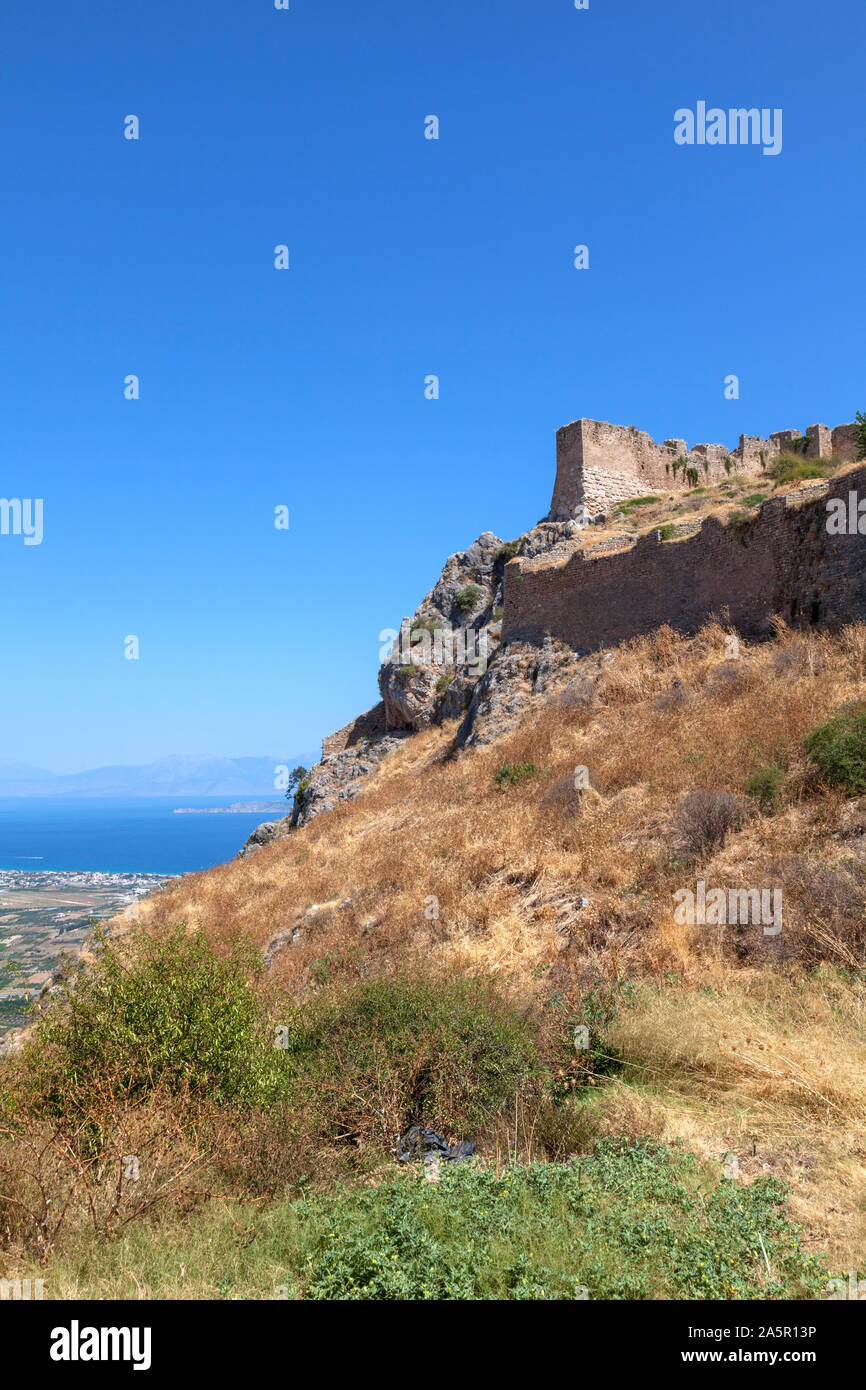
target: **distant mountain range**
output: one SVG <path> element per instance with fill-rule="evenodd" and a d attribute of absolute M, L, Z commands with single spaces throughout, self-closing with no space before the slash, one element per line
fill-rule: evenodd
<path fill-rule="evenodd" d="M 108 766 L 70 774 L 58 774 L 24 763 L 0 759 L 0 796 L 73 796 L 85 797 L 210 796 L 274 797 L 278 790 L 275 786 L 276 768 L 286 765 L 290 771 L 299 764 L 308 768 L 318 760 L 318 755 L 301 754 L 288 757 L 250 757 L 230 758 L 203 756 L 170 756 L 148 764 Z"/>

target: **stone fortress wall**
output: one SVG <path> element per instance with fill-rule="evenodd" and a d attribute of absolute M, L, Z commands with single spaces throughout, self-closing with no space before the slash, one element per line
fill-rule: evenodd
<path fill-rule="evenodd" d="M 557 470 L 549 521 L 563 521 L 583 516 L 585 507 L 591 517 L 608 513 L 615 504 L 650 492 L 683 491 L 688 485 L 683 467 L 673 470 L 676 459 L 683 458 L 687 466 L 697 469 L 701 484 L 715 484 L 730 476 L 758 476 L 775 456 L 796 446 L 804 437 L 798 430 L 782 430 L 765 438 L 743 435 L 734 451 L 718 444 L 697 444 L 689 448 L 684 439 L 669 439 L 658 445 L 648 433 L 582 417 L 557 431 Z M 856 456 L 855 425 L 849 424 L 831 428 L 818 424 L 807 427 L 804 456 L 853 460 Z"/>
<path fill-rule="evenodd" d="M 518 640 L 540 643 L 548 634 L 586 652 L 614 645 L 665 623 L 684 633 L 694 633 L 711 614 L 725 619 L 746 636 L 767 633 L 776 614 L 792 626 L 834 626 L 866 618 L 866 538 L 855 526 L 849 534 L 832 534 L 828 527 L 828 499 L 866 499 L 866 464 L 827 483 L 817 483 L 763 503 L 754 518 L 731 528 L 708 516 L 697 531 L 687 527 L 668 541 L 656 530 L 635 540 L 622 536 L 595 548 L 583 548 L 579 540 L 533 558 L 515 557 L 505 567 L 502 643 Z M 849 449 L 849 433 L 829 432 L 831 446 L 840 453 Z M 634 453 L 660 448 L 635 432 Z M 619 458 L 628 460 L 628 445 Z"/>

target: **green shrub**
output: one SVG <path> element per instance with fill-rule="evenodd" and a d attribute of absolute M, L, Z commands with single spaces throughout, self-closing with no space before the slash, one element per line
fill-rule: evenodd
<path fill-rule="evenodd" d="M 766 500 L 767 494 L 761 493 L 755 493 L 741 498 L 741 504 L 745 507 L 754 507 Z"/>
<path fill-rule="evenodd" d="M 761 810 L 767 812 L 773 811 L 778 807 L 781 791 L 785 777 L 785 769 L 776 763 L 770 763 L 759 768 L 747 779 L 744 790 L 746 794 L 757 802 Z"/>
<path fill-rule="evenodd" d="M 724 466 L 726 474 L 730 475 L 732 471 L 733 465 L 731 457 L 727 456 L 724 461 Z"/>
<path fill-rule="evenodd" d="M 856 453 L 857 460 L 861 460 L 866 459 L 866 413 L 859 411 L 856 414 L 855 439 L 857 448 Z"/>
<path fill-rule="evenodd" d="M 503 791 L 509 786 L 515 785 L 521 781 L 535 774 L 536 770 L 534 765 L 527 763 L 520 763 L 516 764 L 507 764 L 502 766 L 495 775 L 495 780 L 498 790 Z"/>
<path fill-rule="evenodd" d="M 132 1099 L 148 1094 L 158 1083 L 180 1092 L 187 1086 L 206 1094 L 211 1102 L 268 1104 L 276 1095 L 273 1037 L 255 982 L 262 969 L 260 957 L 250 945 L 235 945 L 225 958 L 218 958 L 200 933 L 191 933 L 180 923 L 157 938 L 140 931 L 125 940 L 123 951 L 110 943 L 98 944 L 95 961 L 75 969 L 41 1015 L 25 1053 L 25 1064 L 34 1084 L 35 1104 L 53 1114 L 64 1115 L 71 1098 L 93 1087 L 108 1095 Z"/>
<path fill-rule="evenodd" d="M 437 698 L 442 699 L 448 691 L 453 679 L 453 675 L 448 673 L 443 673 L 437 680 L 435 690 Z"/>
<path fill-rule="evenodd" d="M 840 787 L 851 795 L 858 795 L 866 791 L 866 707 L 844 707 L 830 720 L 812 730 L 804 740 L 805 749 L 828 783 Z"/>
<path fill-rule="evenodd" d="M 795 453 L 790 452 L 779 455 L 769 467 L 768 471 L 777 484 L 812 479 L 819 479 L 825 477 L 828 471 L 827 465 L 822 463 L 818 460 L 806 460 Z"/>
<path fill-rule="evenodd" d="M 455 606 L 461 614 L 466 615 L 473 611 L 477 606 L 482 596 L 483 591 L 479 586 L 471 584 L 457 591 L 454 601 Z"/>
<path fill-rule="evenodd" d="M 675 523 L 667 523 L 659 528 L 658 527 L 662 540 L 669 540 L 676 534 L 677 528 Z"/>
<path fill-rule="evenodd" d="M 519 554 L 522 546 L 522 540 L 518 539 L 504 544 L 495 551 L 493 558 L 494 564 L 504 564 Z"/>
<path fill-rule="evenodd" d="M 687 467 L 685 471 L 687 480 L 691 489 L 697 486 L 699 476 L 698 469 L 694 467 Z"/>
<path fill-rule="evenodd" d="M 541 1072 L 534 1019 L 487 980 L 403 974 L 334 990 L 305 1003 L 289 1022 L 285 1061 L 293 1111 L 309 1115 L 309 1122 L 325 1139 L 371 1136 L 390 1145 L 414 1122 L 475 1139 L 515 1104 L 515 1095 L 527 1095 L 539 1088 Z"/>
<path fill-rule="evenodd" d="M 397 671 L 397 675 L 400 681 L 404 684 L 419 674 L 419 668 L 414 662 L 410 662 L 399 667 Z"/>

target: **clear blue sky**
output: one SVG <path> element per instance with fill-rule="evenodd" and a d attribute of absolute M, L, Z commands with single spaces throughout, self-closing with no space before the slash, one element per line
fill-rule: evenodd
<path fill-rule="evenodd" d="M 864 5 L 858 0 L 726 0 L 592 0 L 584 13 L 569 0 L 351 0 L 293 0 L 285 13 L 268 0 L 89 0 L 89 4 L 5 5 L 2 16 L 0 287 L 4 344 L 0 383 L 0 497 L 45 499 L 43 544 L 0 535 L 0 754 L 61 770 L 155 758 L 171 752 L 247 755 L 303 750 L 377 699 L 378 632 L 413 610 L 449 555 L 487 528 L 511 539 L 547 512 L 553 480 L 555 428 L 581 414 L 639 426 L 654 434 L 735 444 L 739 434 L 849 420 L 866 405 L 864 361 Z M 752 147 L 677 147 L 672 113 L 697 103 L 783 109 L 783 153 L 773 158 Z M 590 246 L 590 270 L 572 268 L 575 244 Z M 126 115 L 140 116 L 140 141 L 122 138 Z M 141 400 L 124 400 L 124 377 L 140 376 Z M 274 246 L 289 245 L 291 269 L 274 270 Z M 290 531 L 273 529 L 273 508 L 290 507 Z M 740 376 L 740 400 L 724 400 L 726 374 Z M 140 637 L 140 661 L 123 659 L 126 635 Z M 441 399 L 425 400 L 424 378 L 441 377 Z M 440 141 L 424 139 L 424 118 L 440 117 Z"/>

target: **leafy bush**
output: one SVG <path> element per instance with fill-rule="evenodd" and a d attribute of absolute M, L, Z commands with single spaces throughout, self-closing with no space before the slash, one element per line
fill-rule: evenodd
<path fill-rule="evenodd" d="M 754 507 L 766 500 L 767 493 L 755 493 L 741 498 L 741 505 L 745 507 Z"/>
<path fill-rule="evenodd" d="M 473 611 L 481 600 L 483 591 L 478 585 L 471 584 L 457 591 L 454 600 L 455 607 L 461 614 L 466 615 Z"/>
<path fill-rule="evenodd" d="M 515 1096 L 530 1094 L 539 1083 L 540 1067 L 534 1020 L 486 980 L 454 977 L 441 979 L 406 974 L 362 983 L 318 997 L 303 1006 L 289 1024 L 284 1055 L 293 1111 L 304 1112 L 324 1139 L 376 1137 L 390 1146 L 414 1122 L 476 1139 L 515 1103 Z"/>
<path fill-rule="evenodd" d="M 524 763 L 504 764 L 495 775 L 495 781 L 499 791 L 504 791 L 507 787 L 515 785 L 521 781 L 535 774 L 536 770 L 534 764 Z"/>
<path fill-rule="evenodd" d="M 277 1077 L 273 1061 L 273 1042 L 264 1007 L 254 983 L 262 968 L 258 953 L 245 944 L 236 945 L 223 960 L 217 957 L 199 932 L 190 934 L 181 923 L 157 939 L 140 930 L 122 950 L 109 944 L 99 949 L 95 961 L 74 971 L 40 1017 L 25 1056 L 37 1107 L 61 1116 L 72 1098 L 96 1086 L 128 1099 L 146 1095 L 157 1085 L 176 1091 L 200 1090 L 214 1103 L 266 1104 L 275 1098 Z"/>
<path fill-rule="evenodd" d="M 866 414 L 858 410 L 856 414 L 855 439 L 857 448 L 856 457 L 859 460 L 866 459 Z"/>
<path fill-rule="evenodd" d="M 687 467 L 685 471 L 687 480 L 690 487 L 693 488 L 697 486 L 699 476 L 698 469 L 694 467 Z"/>
<path fill-rule="evenodd" d="M 745 785 L 745 793 L 757 802 L 762 811 L 771 812 L 777 808 L 785 776 L 785 769 L 776 763 L 770 763 L 759 768 L 749 776 Z"/>
<path fill-rule="evenodd" d="M 681 847 L 689 854 L 697 857 L 711 853 L 724 842 L 728 834 L 741 828 L 745 818 L 744 807 L 739 798 L 728 792 L 708 789 L 698 789 L 685 795 L 678 804 L 674 821 L 675 835 Z"/>
<path fill-rule="evenodd" d="M 397 675 L 401 683 L 405 684 L 419 673 L 419 668 L 414 662 L 410 662 L 400 666 L 397 671 Z"/>
<path fill-rule="evenodd" d="M 812 730 L 804 740 L 805 749 L 828 783 L 841 788 L 851 795 L 858 795 L 866 791 L 866 707 L 844 707 L 830 720 Z"/>

